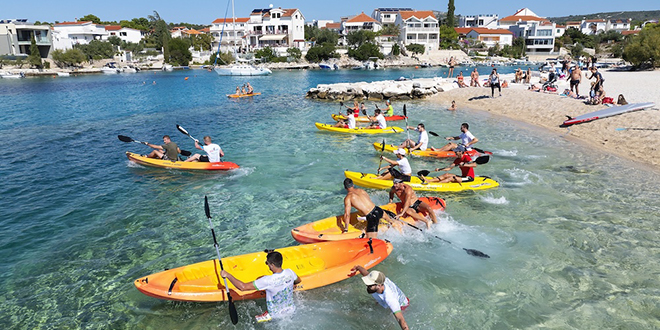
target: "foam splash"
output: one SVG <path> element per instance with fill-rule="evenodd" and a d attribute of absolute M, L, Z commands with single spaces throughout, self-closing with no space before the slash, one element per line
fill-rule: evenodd
<path fill-rule="evenodd" d="M 497 150 L 492 153 L 495 155 L 505 157 L 513 157 L 517 156 L 518 151 L 515 149 L 511 150 Z"/>
<path fill-rule="evenodd" d="M 232 180 L 243 177 L 247 176 L 254 172 L 255 168 L 253 167 L 241 167 L 227 172 L 231 174 L 227 177 L 228 180 Z"/>
<path fill-rule="evenodd" d="M 515 168 L 510 170 L 506 170 L 506 173 L 509 175 L 510 179 L 505 181 L 506 185 L 513 186 L 522 186 L 537 183 L 541 181 L 541 177 L 537 174 L 523 169 Z"/>
<path fill-rule="evenodd" d="M 482 201 L 483 201 L 489 204 L 500 205 L 505 205 L 509 204 L 509 202 L 504 196 L 497 198 L 496 198 L 491 194 L 489 194 L 489 195 L 481 197 Z"/>

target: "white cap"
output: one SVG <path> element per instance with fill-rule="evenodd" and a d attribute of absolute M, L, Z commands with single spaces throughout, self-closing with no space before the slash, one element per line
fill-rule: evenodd
<path fill-rule="evenodd" d="M 396 156 L 398 154 L 401 155 L 406 155 L 406 150 L 401 148 L 398 149 L 393 152 Z"/>
<path fill-rule="evenodd" d="M 385 276 L 382 272 L 378 271 L 372 271 L 366 276 L 362 276 L 362 281 L 368 286 L 374 285 L 377 284 L 384 284 L 385 280 Z"/>

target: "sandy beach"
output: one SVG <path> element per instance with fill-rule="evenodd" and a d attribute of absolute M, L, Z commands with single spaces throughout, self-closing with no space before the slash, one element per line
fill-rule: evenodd
<path fill-rule="evenodd" d="M 623 72 L 609 71 L 601 69 L 604 79 L 604 88 L 607 96 L 613 97 L 616 103 L 618 94 L 623 94 L 628 103 L 655 102 L 655 109 L 648 109 L 597 120 L 592 122 L 572 126 L 568 129 L 559 127 L 568 115 L 573 117 L 606 108 L 604 105 L 586 105 L 583 101 L 554 94 L 541 93 L 528 91 L 529 84 L 511 84 L 509 88 L 502 89 L 502 97 L 495 90 L 495 98 L 490 98 L 491 93 L 490 88 L 477 87 L 459 88 L 436 94 L 428 100 L 448 106 L 454 99 L 457 103 L 458 111 L 480 110 L 539 126 L 552 131 L 565 138 L 573 138 L 588 145 L 649 165 L 656 171 L 660 171 L 660 160 L 657 156 L 659 146 L 660 130 L 615 130 L 619 128 L 633 128 L 660 129 L 660 94 L 655 83 L 660 79 L 660 70 L 639 72 Z M 588 94 L 590 81 L 583 77 L 580 87 L 580 94 Z M 569 87 L 568 81 L 560 80 L 558 84 L 558 93 Z M 512 75 L 501 75 L 501 79 L 511 81 Z M 531 82 L 538 84 L 539 77 L 534 77 Z M 469 83 L 469 73 L 465 82 Z M 480 79 L 488 78 L 482 75 Z"/>

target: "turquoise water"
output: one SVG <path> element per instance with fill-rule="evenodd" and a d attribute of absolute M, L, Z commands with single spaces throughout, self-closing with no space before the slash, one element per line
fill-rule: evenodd
<path fill-rule="evenodd" d="M 329 121 L 338 104 L 304 99 L 304 92 L 320 83 L 381 80 L 407 76 L 434 76 L 437 69 L 375 71 L 281 71 L 269 77 L 250 77 L 249 81 L 262 95 L 253 99 L 231 100 L 224 97 L 247 79 L 220 76 L 202 70 L 56 78 L 37 78 L 0 82 L 0 138 L 4 143 L 0 205 L 4 213 L 0 234 L 0 325 L 7 329 L 201 329 L 232 328 L 225 303 L 185 303 L 157 300 L 137 292 L 132 280 L 158 271 L 216 257 L 203 208 L 203 197 L 207 194 L 223 257 L 296 244 L 289 232 L 294 226 L 343 212 L 343 169 L 373 172 L 378 167 L 378 154 L 370 144 L 385 137 L 389 143 L 402 141 L 406 134 L 366 137 L 342 136 L 319 132 L 312 123 Z M 477 174 L 488 175 L 502 183 L 494 190 L 441 195 L 449 205 L 431 232 L 452 242 L 452 246 L 417 231 L 389 232 L 383 235 L 396 246 L 391 256 L 375 268 L 386 273 L 410 297 L 412 306 L 403 314 L 412 329 L 504 329 L 521 328 L 592 329 L 609 328 L 644 329 L 660 327 L 660 274 L 657 220 L 660 216 L 658 176 L 628 161 L 595 151 L 545 131 L 476 111 L 450 112 L 421 100 L 406 103 L 411 123 L 424 122 L 428 129 L 443 135 L 458 135 L 461 122 L 469 122 L 482 148 L 495 152 L 491 162 L 477 168 Z M 393 316 L 369 298 L 360 279 L 354 278 L 322 288 L 296 294 L 299 310 L 292 321 L 257 325 L 252 317 L 265 309 L 265 300 L 238 302 L 239 329 L 337 329 L 397 329 Z M 174 128 L 179 123 L 198 139 L 208 134 L 223 147 L 227 159 L 243 167 L 227 173 L 195 173 L 141 167 L 127 161 L 124 151 L 147 153 L 150 148 L 117 140 L 118 134 L 156 143 L 167 133 L 184 149 L 194 150 L 192 141 Z M 438 167 L 439 161 L 416 158 L 411 161 L 414 170 Z M 460 247 L 479 249 L 493 258 L 485 260 L 468 256 Z M 380 204 L 387 202 L 387 192 L 370 190 L 373 200 Z M 442 145 L 441 139 L 430 137 L 433 145 Z"/>

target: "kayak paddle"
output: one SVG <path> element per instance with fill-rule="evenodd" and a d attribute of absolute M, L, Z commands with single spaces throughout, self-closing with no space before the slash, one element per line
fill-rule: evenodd
<path fill-rule="evenodd" d="M 406 127 L 407 137 L 409 141 L 410 139 L 408 127 L 408 117 L 407 113 L 406 104 L 404 104 L 403 108 L 404 118 L 405 116 Z"/>
<path fill-rule="evenodd" d="M 184 129 L 184 128 L 177 124 L 176 127 L 182 134 L 186 135 L 195 141 L 195 142 L 199 143 L 199 140 L 196 139 L 189 134 L 187 130 Z"/>
<path fill-rule="evenodd" d="M 142 144 L 147 145 L 147 142 L 143 142 L 135 140 L 127 136 L 119 135 L 118 134 L 118 139 L 123 142 L 133 142 Z M 189 151 L 180 149 L 180 154 L 187 157 L 191 156 L 193 154 Z"/>
<path fill-rule="evenodd" d="M 474 160 L 468 163 L 475 163 L 479 165 L 482 165 L 488 163 L 490 159 L 490 155 L 483 155 L 479 157 L 478 157 Z M 418 177 L 419 176 L 427 176 L 429 175 L 431 171 L 427 170 L 421 170 L 417 172 Z"/>
<path fill-rule="evenodd" d="M 660 128 L 617 128 L 614 130 L 618 131 L 631 130 L 642 130 L 659 131 L 660 129 Z"/>
<path fill-rule="evenodd" d="M 383 139 L 382 142 L 382 144 L 379 164 L 377 172 L 378 173 L 381 167 L 382 163 L 382 158 L 385 148 L 385 139 Z"/>
<path fill-rule="evenodd" d="M 473 147 L 475 146 L 471 146 L 469 147 L 475 150 L 480 153 L 485 153 L 487 152 L 479 148 Z M 436 137 L 439 137 L 440 135 L 434 132 L 430 131 L 428 131 L 429 134 Z"/>
<path fill-rule="evenodd" d="M 477 257 L 486 258 L 490 258 L 490 256 L 478 250 L 474 249 L 470 249 L 462 248 L 464 250 L 470 255 Z M 384 211 L 387 212 L 389 216 L 405 224 L 422 232 L 426 232 L 425 231 L 418 227 L 402 220 L 398 218 L 394 212 L 387 210 Z M 433 234 L 428 233 L 428 234 L 441 240 L 447 243 L 451 244 L 453 243 L 449 241 Z"/>
<path fill-rule="evenodd" d="M 207 196 L 205 196 L 204 205 L 206 216 L 209 221 L 209 223 L 214 242 L 214 246 L 216 251 L 219 263 L 221 270 L 224 270 L 223 265 L 219 251 L 219 249 L 211 219 L 210 211 Z M 228 286 L 226 277 L 224 281 L 227 297 L 228 297 L 229 311 L 231 321 L 234 325 L 238 323 L 238 318 L 237 311 L 232 299 Z"/>

